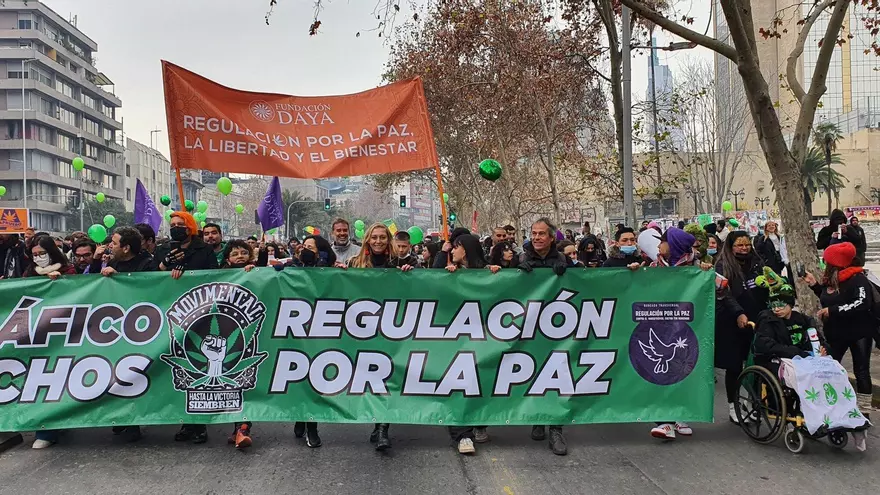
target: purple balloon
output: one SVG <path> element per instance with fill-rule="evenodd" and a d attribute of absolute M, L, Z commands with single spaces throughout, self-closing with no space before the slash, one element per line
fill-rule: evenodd
<path fill-rule="evenodd" d="M 556 240 L 559 241 L 563 240 L 565 238 L 563 233 L 559 230 L 557 230 L 556 233 Z"/>

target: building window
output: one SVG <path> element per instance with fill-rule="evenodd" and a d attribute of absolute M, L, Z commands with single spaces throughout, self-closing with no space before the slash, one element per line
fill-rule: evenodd
<path fill-rule="evenodd" d="M 97 110 L 97 104 L 95 99 L 85 93 L 81 93 L 81 99 L 84 104 L 88 107 Z"/>
<path fill-rule="evenodd" d="M 105 140 L 114 141 L 115 135 L 115 131 L 106 127 L 103 127 L 103 136 Z"/>
<path fill-rule="evenodd" d="M 35 22 L 33 22 L 32 14 L 28 13 L 18 13 L 18 29 L 34 29 Z"/>
<path fill-rule="evenodd" d="M 76 113 L 65 108 L 59 105 L 58 108 L 58 116 L 57 118 L 63 122 L 68 124 L 72 126 L 77 126 L 77 120 Z"/>
<path fill-rule="evenodd" d="M 156 181 L 156 172 L 154 169 L 152 172 L 152 180 Z"/>
<path fill-rule="evenodd" d="M 55 85 L 56 90 L 71 98 L 75 98 L 75 94 L 73 86 L 63 80 L 57 77 Z M 51 82 L 45 82 L 45 84 L 51 85 Z M 42 75 L 41 76 L 40 81 L 43 82 Z"/>
<path fill-rule="evenodd" d="M 126 199 L 127 201 L 131 201 L 131 190 L 130 188 L 126 188 Z"/>
<path fill-rule="evenodd" d="M 101 135 L 99 126 L 98 122 L 84 116 L 82 119 L 82 127 L 85 131 L 97 136 Z"/>
<path fill-rule="evenodd" d="M 127 177 L 131 177 L 131 169 L 129 164 L 126 164 L 126 175 Z"/>

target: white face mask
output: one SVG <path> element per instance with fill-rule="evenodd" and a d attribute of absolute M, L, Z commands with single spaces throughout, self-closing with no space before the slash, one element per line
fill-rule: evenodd
<path fill-rule="evenodd" d="M 34 257 L 34 261 L 36 265 L 42 268 L 43 268 L 47 267 L 50 263 L 50 258 L 48 254 L 43 254 Z"/>

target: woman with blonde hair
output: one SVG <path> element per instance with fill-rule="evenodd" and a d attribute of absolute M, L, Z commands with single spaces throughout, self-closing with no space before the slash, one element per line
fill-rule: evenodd
<path fill-rule="evenodd" d="M 360 252 L 348 261 L 348 268 L 394 268 L 391 263 L 392 255 L 391 241 L 393 236 L 387 226 L 381 223 L 374 223 L 366 230 Z M 391 443 L 388 434 L 390 423 L 376 423 L 369 441 L 376 444 L 376 450 L 383 451 L 391 447 Z M 404 265 L 398 268 L 402 271 L 411 271 L 414 267 L 410 265 Z"/>

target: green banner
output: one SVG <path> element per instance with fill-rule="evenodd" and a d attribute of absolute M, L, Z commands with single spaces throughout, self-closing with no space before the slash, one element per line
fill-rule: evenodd
<path fill-rule="evenodd" d="M 638 270 L 609 269 L 571 270 L 561 277 L 548 270 L 490 272 L 483 270 L 402 272 L 393 270 L 288 269 L 280 272 L 270 269 L 188 272 L 178 281 L 165 273 L 119 274 L 110 278 L 93 275 L 1 281 L 0 320 L 0 431 L 138 424 L 225 423 L 244 421 L 384 422 L 441 425 L 504 425 L 611 423 L 664 420 L 712 421 L 713 400 L 714 274 L 691 267 Z"/>

